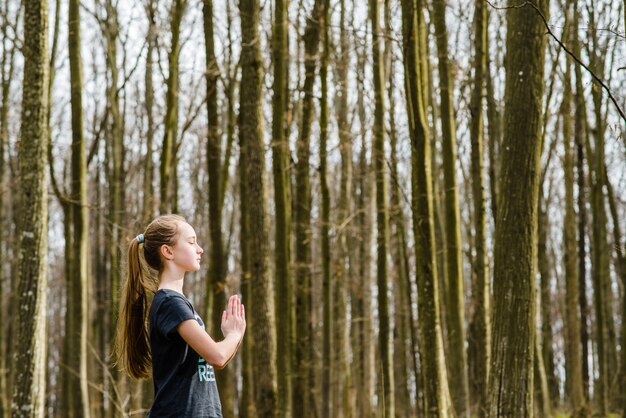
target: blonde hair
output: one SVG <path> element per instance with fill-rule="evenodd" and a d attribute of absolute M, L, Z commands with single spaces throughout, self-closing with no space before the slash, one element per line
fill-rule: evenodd
<path fill-rule="evenodd" d="M 163 263 L 160 254 L 161 245 L 175 245 L 180 223 L 186 223 L 185 219 L 178 215 L 160 215 L 149 224 L 144 233 L 144 240 L 141 244 L 136 238 L 132 239 L 129 245 L 127 259 L 127 276 L 123 287 L 117 324 L 114 352 L 117 364 L 132 377 L 137 379 L 150 377 L 151 361 L 151 353 L 147 317 L 150 304 L 147 292 L 155 293 L 157 289 L 159 277 L 163 270 Z M 157 272 L 156 276 L 147 266 Z M 139 246 L 143 245 L 143 252 Z"/>

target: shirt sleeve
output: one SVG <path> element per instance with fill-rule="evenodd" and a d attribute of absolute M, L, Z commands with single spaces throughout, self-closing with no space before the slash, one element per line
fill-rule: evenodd
<path fill-rule="evenodd" d="M 193 311 L 186 300 L 180 296 L 174 295 L 166 298 L 159 308 L 157 315 L 156 327 L 159 333 L 166 337 L 181 323 L 184 321 L 195 318 Z"/>

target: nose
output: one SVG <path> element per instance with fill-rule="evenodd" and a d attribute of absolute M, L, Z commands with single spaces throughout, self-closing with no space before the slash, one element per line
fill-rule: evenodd
<path fill-rule="evenodd" d="M 197 253 L 199 254 L 203 254 L 204 251 L 203 248 L 198 245 L 197 248 Z"/>

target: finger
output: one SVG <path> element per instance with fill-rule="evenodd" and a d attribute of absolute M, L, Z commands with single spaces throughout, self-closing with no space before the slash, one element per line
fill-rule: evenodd
<path fill-rule="evenodd" d="M 243 302 L 240 306 L 240 314 L 243 319 L 245 319 L 245 308 Z"/>
<path fill-rule="evenodd" d="M 237 308 L 237 300 L 235 295 L 234 295 L 230 297 L 231 305 L 231 314 L 234 316 L 236 316 Z"/>
<path fill-rule="evenodd" d="M 222 323 L 226 321 L 227 317 L 227 312 L 225 311 L 223 311 L 222 318 Z"/>
<path fill-rule="evenodd" d="M 232 315 L 233 311 L 233 300 L 232 296 L 231 296 L 228 301 L 228 305 L 227 309 L 228 313 Z"/>

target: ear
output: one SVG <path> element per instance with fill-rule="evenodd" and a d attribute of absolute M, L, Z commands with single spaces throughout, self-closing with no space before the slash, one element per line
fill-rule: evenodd
<path fill-rule="evenodd" d="M 166 260 L 171 260 L 173 257 L 173 252 L 171 246 L 165 244 L 160 247 L 160 253 L 162 257 Z"/>

